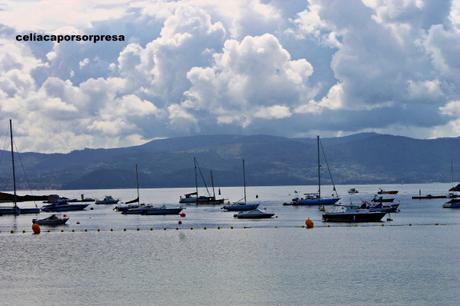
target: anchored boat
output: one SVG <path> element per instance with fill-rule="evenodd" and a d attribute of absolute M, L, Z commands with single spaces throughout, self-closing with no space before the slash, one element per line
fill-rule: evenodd
<path fill-rule="evenodd" d="M 259 205 L 258 203 L 249 204 L 247 203 L 246 186 L 245 164 L 245 159 L 242 160 L 243 166 L 243 192 L 244 196 L 243 198 L 244 202 L 239 202 L 223 206 L 222 208 L 227 211 L 248 211 L 257 209 Z"/>
<path fill-rule="evenodd" d="M 114 199 L 112 196 L 108 195 L 110 196 L 105 196 L 103 200 L 97 200 L 96 199 L 95 204 L 100 205 L 110 205 L 117 204 L 119 201 L 119 199 Z"/>
<path fill-rule="evenodd" d="M 12 121 L 10 118 L 9 122 L 10 132 L 11 157 L 12 168 L 13 188 L 13 206 L 4 206 L 0 207 L 0 215 L 8 215 L 31 214 L 36 214 L 40 213 L 40 209 L 38 207 L 32 208 L 20 208 L 17 204 L 18 197 L 16 191 L 16 179 L 15 164 L 13 144 L 13 134 Z"/>
<path fill-rule="evenodd" d="M 460 208 L 460 199 L 452 199 L 450 200 L 443 205 L 443 208 Z"/>
<path fill-rule="evenodd" d="M 42 211 L 47 212 L 57 212 L 74 211 L 78 211 L 83 210 L 90 204 L 70 203 L 65 200 L 57 200 L 59 201 L 50 204 L 44 205 L 41 209 Z"/>
<path fill-rule="evenodd" d="M 318 193 L 306 193 L 304 197 L 296 197 L 289 203 L 282 204 L 285 205 L 300 206 L 323 205 L 333 205 L 340 200 L 335 186 L 329 166 L 327 160 L 324 149 L 320 141 L 320 137 L 317 135 L 317 166 L 318 188 Z M 321 146 L 322 151 L 327 167 L 333 186 L 333 192 L 336 194 L 332 197 L 321 197 L 321 170 L 320 149 Z"/>
<path fill-rule="evenodd" d="M 391 194 L 393 195 L 398 194 L 399 191 L 395 190 L 384 190 L 380 188 L 378 192 L 376 193 L 379 194 Z"/>
<path fill-rule="evenodd" d="M 224 204 L 225 200 L 223 199 L 217 199 L 215 193 L 213 176 L 211 170 L 211 181 L 213 194 L 210 193 L 207 184 L 200 167 L 199 167 L 197 159 L 194 156 L 194 163 L 195 185 L 195 192 L 186 194 L 184 197 L 180 196 L 179 203 L 193 204 L 200 205 L 220 205 Z M 198 191 L 198 174 L 199 174 L 205 186 L 208 196 L 200 196 Z"/>
<path fill-rule="evenodd" d="M 235 218 L 242 219 L 267 219 L 271 218 L 276 214 L 272 213 L 267 213 L 262 211 L 258 209 L 254 209 L 256 210 L 246 211 L 242 211 L 237 214 L 234 215 Z"/>
<path fill-rule="evenodd" d="M 180 213 L 183 209 L 182 207 L 176 207 L 170 208 L 165 205 L 159 206 L 161 207 L 156 207 L 151 204 L 140 204 L 139 181 L 138 171 L 138 167 L 136 163 L 136 177 L 137 197 L 135 200 L 129 201 L 129 204 L 122 206 L 117 206 L 115 209 L 119 211 L 123 214 L 131 214 L 154 215 L 176 215 Z M 134 204 L 135 201 L 138 204 Z"/>
<path fill-rule="evenodd" d="M 380 222 L 382 218 L 386 215 L 386 212 L 378 211 L 372 211 L 369 209 L 363 209 L 349 208 L 345 207 L 340 211 L 336 211 L 324 212 L 322 216 L 323 221 L 328 222 L 344 222 L 348 223 L 361 222 Z"/>
<path fill-rule="evenodd" d="M 52 214 L 52 215 L 46 218 L 42 219 L 32 219 L 32 223 L 46 226 L 55 226 L 64 225 L 69 219 L 70 218 L 66 215 L 61 216 L 54 214 Z"/>

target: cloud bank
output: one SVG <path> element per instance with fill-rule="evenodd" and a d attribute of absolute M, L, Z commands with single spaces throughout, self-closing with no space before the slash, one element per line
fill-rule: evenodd
<path fill-rule="evenodd" d="M 17 142 L 22 150 L 36 150 L 45 152 L 68 151 L 85 147 L 109 147 L 139 144 L 154 138 L 213 133 L 263 133 L 287 136 L 336 135 L 366 131 L 386 132 L 423 138 L 460 135 L 460 1 L 418 0 L 393 1 L 387 0 L 352 0 L 266 1 L 258 0 L 221 2 L 204 0 L 164 1 L 74 1 L 62 4 L 39 1 L 22 2 L 6 1 L 0 10 L 0 135 L 7 135 L 7 119 L 13 117 Z M 124 34 L 127 41 L 92 44 L 73 42 L 60 43 L 16 42 L 15 35 L 33 31 L 51 33 Z"/>

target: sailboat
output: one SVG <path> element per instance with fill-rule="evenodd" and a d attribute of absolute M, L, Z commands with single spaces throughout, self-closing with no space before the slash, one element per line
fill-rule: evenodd
<path fill-rule="evenodd" d="M 194 163 L 195 185 L 195 192 L 189 193 L 184 195 L 184 197 L 180 197 L 179 203 L 191 204 L 202 205 L 219 205 L 224 204 L 225 199 L 216 199 L 214 188 L 214 183 L 212 173 L 211 174 L 211 182 L 213 191 L 213 195 L 210 194 L 209 190 L 203 175 L 197 161 L 194 156 Z M 199 173 L 204 184 L 207 192 L 209 196 L 200 196 L 198 190 L 198 173 Z"/>
<path fill-rule="evenodd" d="M 333 191 L 335 192 L 335 196 L 331 197 L 321 197 L 321 170 L 320 149 L 320 145 L 322 149 L 320 142 L 320 138 L 321 137 L 317 136 L 317 166 L 318 188 L 318 193 L 306 193 L 304 197 L 297 197 L 292 199 L 291 203 L 287 203 L 287 205 L 298 206 L 324 205 L 332 205 L 341 199 L 338 196 L 332 176 L 327 161 L 325 154 L 324 149 L 322 150 L 324 155 L 326 164 L 332 181 L 333 187 Z"/>
<path fill-rule="evenodd" d="M 30 214 L 37 214 L 41 211 L 40 210 L 39 208 L 20 208 L 17 204 L 16 181 L 16 175 L 15 168 L 13 137 L 12 121 L 10 118 L 9 122 L 10 132 L 11 155 L 12 168 L 13 184 L 13 206 L 11 207 L 0 207 L 0 215 L 9 215 Z"/>
<path fill-rule="evenodd" d="M 136 184 L 137 196 L 135 199 L 128 201 L 123 204 L 118 205 L 113 209 L 117 211 L 118 211 L 122 213 L 126 213 L 129 209 L 133 209 L 138 208 L 141 206 L 140 201 L 139 190 L 139 185 L 138 168 L 137 163 L 135 167 L 136 171 Z M 146 206 L 144 205 L 143 205 L 142 206 Z"/>
<path fill-rule="evenodd" d="M 175 207 L 171 208 L 164 205 L 157 207 L 150 204 L 144 205 L 146 204 L 140 204 L 139 187 L 138 168 L 136 163 L 136 171 L 137 199 L 137 204 L 128 204 L 125 208 L 117 209 L 124 214 L 131 214 L 154 215 L 177 215 L 184 209 L 181 207 Z"/>
<path fill-rule="evenodd" d="M 243 180 L 244 198 L 244 202 L 239 202 L 228 205 L 223 206 L 222 208 L 227 211 L 248 211 L 256 209 L 259 205 L 258 203 L 250 204 L 247 203 L 246 188 L 245 164 L 245 160 L 243 158 L 242 162 L 243 168 Z"/>

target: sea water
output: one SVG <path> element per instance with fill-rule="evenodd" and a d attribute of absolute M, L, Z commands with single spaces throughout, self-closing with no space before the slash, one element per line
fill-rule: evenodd
<path fill-rule="evenodd" d="M 40 235 L 31 235 L 31 215 L 0 217 L 0 305 L 288 305 L 367 305 L 371 304 L 394 305 L 460 305 L 460 210 L 441 208 L 446 199 L 430 200 L 412 200 L 411 196 L 419 193 L 445 194 L 450 184 L 420 184 L 416 185 L 387 185 L 339 186 L 338 190 L 346 204 L 350 199 L 345 190 L 355 186 L 361 193 L 350 198 L 355 202 L 372 197 L 379 187 L 399 190 L 400 213 L 390 215 L 393 220 L 374 224 L 369 223 L 356 225 L 334 224 L 330 227 L 321 221 L 321 213 L 317 207 L 289 207 L 281 204 L 299 193 L 316 191 L 314 186 L 248 187 L 248 200 L 261 202 L 260 207 L 276 214 L 276 219 L 252 221 L 235 219 L 232 212 L 224 212 L 218 207 L 204 207 L 186 206 L 186 217 L 122 215 L 113 211 L 113 206 L 90 205 L 95 209 L 69 213 L 69 225 L 49 230 L 44 226 Z M 141 200 L 147 203 L 177 205 L 178 196 L 194 189 L 141 189 Z M 55 193 L 72 198 L 84 193 L 86 197 L 102 197 L 109 194 L 125 201 L 136 197 L 136 190 L 42 191 L 33 193 Z M 241 187 L 221 188 L 223 197 L 236 201 L 242 197 Z M 301 227 L 308 216 L 315 221 L 315 228 L 310 230 Z M 330 187 L 324 186 L 323 191 L 330 191 Z M 28 207 L 34 203 L 20 204 Z M 50 215 L 43 213 L 39 217 Z"/>

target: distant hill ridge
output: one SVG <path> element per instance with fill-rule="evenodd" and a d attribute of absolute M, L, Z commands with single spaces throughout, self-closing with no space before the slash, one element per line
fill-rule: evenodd
<path fill-rule="evenodd" d="M 234 186 L 241 185 L 241 159 L 245 157 L 247 169 L 247 180 L 249 185 L 271 185 L 316 184 L 316 140 L 312 138 L 292 138 L 264 135 L 200 135 L 156 140 L 137 146 L 121 148 L 76 150 L 69 153 L 55 153 L 49 154 L 28 152 L 18 154 L 21 165 L 17 167 L 19 188 L 31 189 L 68 189 L 131 188 L 135 186 L 134 164 L 139 163 L 141 187 L 182 187 L 194 185 L 193 164 L 193 157 L 196 156 L 205 175 L 209 175 L 209 170 L 213 169 L 216 185 L 222 186 Z M 416 139 L 406 137 L 371 133 L 363 133 L 348 136 L 322 139 L 332 173 L 336 184 L 441 182 L 451 182 L 451 161 L 453 161 L 455 181 L 460 179 L 460 138 Z M 5 190 L 11 189 L 11 168 L 7 151 L 0 151 L 0 189 Z M 327 170 L 323 162 L 322 176 L 328 184 Z"/>

